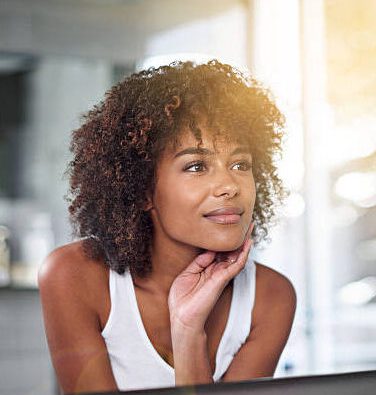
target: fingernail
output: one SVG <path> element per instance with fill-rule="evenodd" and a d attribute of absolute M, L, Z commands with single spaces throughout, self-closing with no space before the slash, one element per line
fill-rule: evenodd
<path fill-rule="evenodd" d="M 227 260 L 231 263 L 233 263 L 238 259 L 239 253 L 234 253 L 230 254 L 227 258 Z"/>

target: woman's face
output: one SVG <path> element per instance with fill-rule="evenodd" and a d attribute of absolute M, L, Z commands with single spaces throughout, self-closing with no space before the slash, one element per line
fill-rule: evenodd
<path fill-rule="evenodd" d="M 156 184 L 152 201 L 150 205 L 151 215 L 158 241 L 167 238 L 171 241 L 185 244 L 200 248 L 218 251 L 227 251 L 234 250 L 241 246 L 252 218 L 256 195 L 255 186 L 252 170 L 252 157 L 245 147 L 218 136 L 215 143 L 208 133 L 202 128 L 202 144 L 200 148 L 203 152 L 197 152 L 197 141 L 190 131 L 184 131 L 175 151 L 169 146 L 164 152 L 158 164 Z M 240 217 L 230 216 L 214 218 L 204 216 L 209 212 L 217 209 L 234 207 L 240 209 L 241 213 Z"/>

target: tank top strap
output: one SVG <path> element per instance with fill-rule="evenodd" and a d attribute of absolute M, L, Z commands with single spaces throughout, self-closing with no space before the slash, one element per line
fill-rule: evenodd
<path fill-rule="evenodd" d="M 227 324 L 217 351 L 216 360 L 216 369 L 213 377 L 214 381 L 218 381 L 228 368 L 235 355 L 239 350 L 249 336 L 251 325 L 251 320 L 255 297 L 256 271 L 256 266 L 253 260 L 249 258 L 243 270 L 234 278 L 233 295 Z"/>
<path fill-rule="evenodd" d="M 110 268 L 109 271 L 109 291 L 111 304 L 109 316 L 106 324 L 101 333 L 105 337 L 112 329 L 114 322 L 118 317 L 119 311 L 129 305 L 128 299 L 128 295 L 126 291 L 127 283 L 127 276 L 130 275 L 126 272 L 120 276 L 117 272 Z"/>

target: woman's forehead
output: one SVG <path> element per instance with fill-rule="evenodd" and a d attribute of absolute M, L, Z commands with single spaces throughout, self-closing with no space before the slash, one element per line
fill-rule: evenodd
<path fill-rule="evenodd" d="M 174 155 L 182 150 L 189 148 L 204 148 L 208 149 L 212 151 L 226 150 L 230 150 L 237 146 L 242 145 L 238 136 L 231 135 L 231 133 L 216 133 L 206 130 L 208 129 L 201 128 L 201 138 L 202 142 L 200 144 L 200 140 L 194 136 L 193 132 L 189 130 L 182 131 L 172 143 L 169 148 L 170 154 Z"/>
<path fill-rule="evenodd" d="M 190 155 L 199 155 L 208 156 L 223 153 L 230 156 L 240 153 L 252 154 L 249 144 L 240 141 L 241 137 L 237 136 L 235 137 L 226 133 L 211 133 L 201 128 L 201 133 L 202 143 L 194 136 L 193 132 L 189 130 L 182 132 L 164 148 L 158 158 L 156 168 L 160 170 L 162 167 L 167 166 L 178 159 Z"/>

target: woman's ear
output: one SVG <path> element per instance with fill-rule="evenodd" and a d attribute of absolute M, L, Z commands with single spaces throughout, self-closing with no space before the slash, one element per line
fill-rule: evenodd
<path fill-rule="evenodd" d="M 149 191 L 146 195 L 146 202 L 143 208 L 144 211 L 149 211 L 153 206 L 151 195 L 151 194 Z"/>

